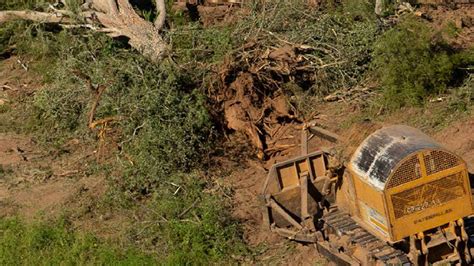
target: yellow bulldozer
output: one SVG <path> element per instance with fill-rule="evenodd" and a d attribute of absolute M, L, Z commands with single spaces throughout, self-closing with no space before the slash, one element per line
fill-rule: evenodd
<path fill-rule="evenodd" d="M 290 239 L 315 245 L 320 253 L 339 265 L 449 265 L 455 263 L 463 265 L 471 264 L 470 242 L 469 235 L 474 229 L 474 220 L 469 217 L 474 213 L 469 176 L 466 164 L 460 157 L 451 152 L 417 129 L 402 125 L 383 127 L 374 132 L 361 143 L 346 163 L 339 163 L 331 152 L 322 150 L 307 153 L 307 136 L 311 131 L 338 140 L 339 136 L 308 125 L 303 132 L 302 156 L 276 164 L 270 170 L 261 195 L 264 221 L 270 230 Z"/>

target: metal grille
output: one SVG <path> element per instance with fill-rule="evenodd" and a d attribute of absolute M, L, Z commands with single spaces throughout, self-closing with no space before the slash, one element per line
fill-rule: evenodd
<path fill-rule="evenodd" d="M 464 196 L 466 193 L 464 186 L 462 173 L 457 173 L 442 178 L 398 193 L 391 196 L 395 216 L 397 219 L 403 216 L 419 212 L 423 210 L 441 205 L 450 201 Z"/>
<path fill-rule="evenodd" d="M 390 188 L 421 178 L 421 172 L 420 163 L 418 158 L 416 154 L 404 162 L 397 168 L 395 173 L 391 177 L 388 182 L 385 188 Z"/>
<path fill-rule="evenodd" d="M 458 158 L 454 155 L 450 153 L 444 151 L 435 150 L 435 151 L 424 152 L 424 161 L 426 168 L 427 174 L 428 176 L 435 173 L 451 168 L 461 164 L 461 163 Z"/>

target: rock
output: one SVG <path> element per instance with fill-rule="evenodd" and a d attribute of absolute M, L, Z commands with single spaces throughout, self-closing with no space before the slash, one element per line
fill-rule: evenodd
<path fill-rule="evenodd" d="M 461 17 L 461 22 L 463 27 L 465 27 L 469 28 L 474 26 L 474 18 L 472 17 L 463 17 L 462 19 Z"/>

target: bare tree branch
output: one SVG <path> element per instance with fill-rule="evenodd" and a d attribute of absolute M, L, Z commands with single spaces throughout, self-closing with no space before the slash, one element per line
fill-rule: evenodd
<path fill-rule="evenodd" d="M 0 11 L 0 24 L 10 21 L 19 20 L 26 20 L 43 23 L 67 23 L 73 21 L 70 19 L 65 17 L 61 14 L 57 13 L 53 13 L 41 12 L 25 10 L 26 11 Z"/>
<path fill-rule="evenodd" d="M 166 7 L 165 0 L 157 0 L 155 1 L 158 15 L 154 22 L 155 28 L 159 31 L 162 29 L 165 23 L 166 19 Z"/>
<path fill-rule="evenodd" d="M 111 14 L 115 15 L 118 14 L 118 10 L 117 3 L 116 4 L 115 0 L 108 0 L 108 4 L 111 12 Z"/>

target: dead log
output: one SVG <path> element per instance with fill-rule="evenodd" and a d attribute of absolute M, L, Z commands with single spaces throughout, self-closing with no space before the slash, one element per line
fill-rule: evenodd
<path fill-rule="evenodd" d="M 76 26 L 98 31 L 103 32 L 112 37 L 124 36 L 129 39 L 129 44 L 149 59 L 156 62 L 165 56 L 168 46 L 159 33 L 165 24 L 166 14 L 165 0 L 155 0 L 158 15 L 154 22 L 147 21 L 138 15 L 128 0 L 85 0 L 81 6 L 81 10 L 76 14 L 68 9 L 57 9 L 53 6 L 46 12 L 40 12 L 28 10 L 16 11 L 0 11 L 0 25 L 6 22 L 16 20 L 27 20 L 42 23 L 53 23 L 62 25 L 66 27 Z"/>
<path fill-rule="evenodd" d="M 26 20 L 43 23 L 70 23 L 74 22 L 74 21 L 59 14 L 43 12 L 39 12 L 35 11 L 26 10 L 24 11 L 0 11 L 0 25 L 6 22 L 16 20 Z"/>

